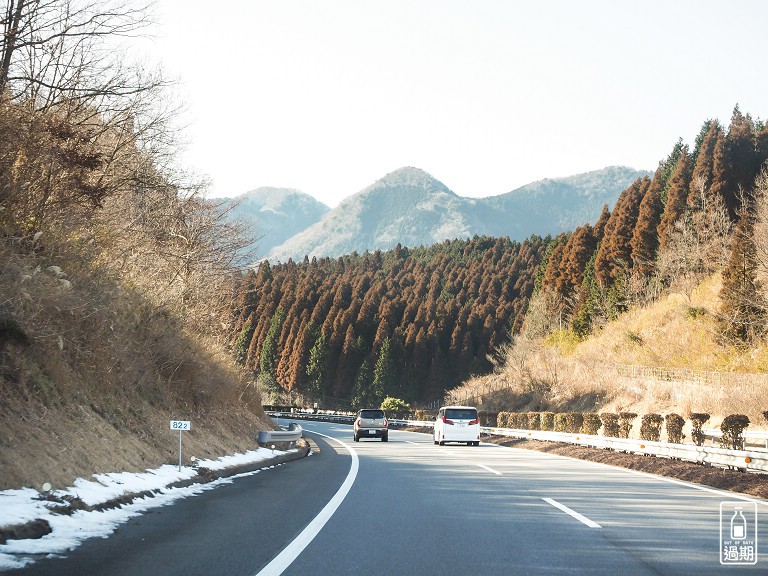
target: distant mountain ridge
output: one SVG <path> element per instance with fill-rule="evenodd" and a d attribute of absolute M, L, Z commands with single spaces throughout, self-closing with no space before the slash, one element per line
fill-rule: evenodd
<path fill-rule="evenodd" d="M 270 240 L 271 250 L 261 249 L 271 261 L 301 260 L 306 255 L 310 257 L 337 257 L 348 253 L 391 249 L 398 244 L 411 247 L 429 245 L 449 239 L 470 237 L 475 235 L 504 236 L 520 241 L 532 235 L 556 234 L 596 220 L 605 203 L 612 207 L 620 193 L 635 180 L 653 172 L 615 166 L 574 176 L 538 181 L 498 196 L 476 199 L 459 197 L 444 184 L 421 169 L 406 167 L 395 170 L 325 213 L 316 221 L 278 245 Z"/>
<path fill-rule="evenodd" d="M 259 238 L 255 245 L 250 247 L 262 255 L 270 252 L 285 241 L 319 221 L 323 215 L 329 212 L 331 208 L 307 194 L 295 189 L 270 187 L 260 187 L 232 199 L 227 198 L 213 199 L 212 201 L 233 205 L 229 215 L 232 219 L 239 219 L 252 225 L 254 231 Z"/>

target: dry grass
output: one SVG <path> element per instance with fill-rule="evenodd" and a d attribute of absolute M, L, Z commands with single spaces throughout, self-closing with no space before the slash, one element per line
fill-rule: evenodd
<path fill-rule="evenodd" d="M 186 332 L 184 321 L 125 288 L 105 270 L 90 270 L 79 253 L 48 246 L 7 240 L 0 244 L 0 385 L 0 489 L 38 486 L 47 481 L 58 487 L 70 485 L 75 478 L 98 472 L 147 469 L 176 460 L 179 437 L 169 430 L 169 419 L 192 419 L 193 430 L 185 436 L 185 453 L 199 457 L 218 456 L 254 447 L 257 430 L 272 427 L 261 408 L 260 397 L 246 385 L 246 378 L 213 339 Z"/>
<path fill-rule="evenodd" d="M 766 424 L 761 413 L 768 409 L 768 346 L 762 345 L 745 350 L 724 345 L 717 338 L 716 319 L 721 278 L 714 274 L 688 295 L 672 294 L 648 307 L 632 310 L 607 325 L 596 335 L 581 342 L 568 333 L 558 333 L 543 341 L 532 342 L 521 338 L 508 350 L 493 375 L 474 379 L 452 393 L 454 398 L 483 398 L 490 410 L 535 410 L 570 411 L 574 410 L 631 411 L 639 414 L 675 412 L 687 417 L 692 412 L 706 412 L 713 415 L 710 425 L 717 425 L 727 414 L 742 413 L 749 415 L 754 429 Z M 723 381 L 711 382 L 692 377 L 682 380 L 669 381 L 660 376 L 626 377 L 616 368 L 627 365 L 721 372 Z M 502 387 L 509 388 L 504 394 L 488 392 Z"/>

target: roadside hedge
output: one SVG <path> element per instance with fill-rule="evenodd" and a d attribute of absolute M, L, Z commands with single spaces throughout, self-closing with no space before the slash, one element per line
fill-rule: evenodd
<path fill-rule="evenodd" d="M 692 439 L 697 446 L 702 446 L 705 440 L 705 436 L 702 429 L 704 424 L 710 419 L 710 414 L 706 413 L 691 413 L 690 417 L 692 425 Z"/>
<path fill-rule="evenodd" d="M 598 435 L 602 427 L 602 435 L 606 437 L 629 438 L 634 420 L 638 417 L 636 413 L 625 411 L 618 414 L 609 412 L 600 413 L 560 412 L 531 412 L 512 412 L 486 413 L 481 420 L 487 421 L 487 425 L 520 430 L 565 432 L 579 434 Z M 662 428 L 666 426 L 667 443 L 682 443 L 686 437 L 683 431 L 686 421 L 682 416 L 673 412 L 664 416 L 657 413 L 649 413 L 642 416 L 640 431 L 641 440 L 660 441 Z M 746 415 L 737 414 L 726 417 L 721 426 L 723 435 L 721 443 L 723 447 L 734 449 L 743 449 L 744 445 L 743 433 L 751 421 Z M 692 429 L 691 438 L 696 445 L 703 446 L 704 440 L 703 425 L 710 419 L 710 415 L 705 413 L 691 413 L 690 418 Z"/>
<path fill-rule="evenodd" d="M 642 417 L 640 433 L 641 439 L 645 440 L 658 442 L 660 439 L 661 429 L 664 419 L 660 414 L 654 413 L 646 414 Z"/>
<path fill-rule="evenodd" d="M 683 428 L 686 420 L 676 413 L 671 413 L 665 416 L 665 421 L 667 437 L 667 442 L 674 443 L 681 443 L 685 437 L 683 433 Z"/>

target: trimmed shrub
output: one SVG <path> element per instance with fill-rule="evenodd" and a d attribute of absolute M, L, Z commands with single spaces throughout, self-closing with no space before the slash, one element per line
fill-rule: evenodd
<path fill-rule="evenodd" d="M 479 411 L 478 416 L 480 420 L 481 425 L 487 427 L 493 427 L 497 425 L 497 420 L 498 414 L 494 412 L 483 411 Z"/>
<path fill-rule="evenodd" d="M 567 413 L 558 413 L 554 415 L 554 431 L 559 432 L 567 432 Z"/>
<path fill-rule="evenodd" d="M 502 428 L 506 427 L 507 421 L 507 417 L 508 413 L 504 411 L 497 413 L 496 423 L 496 427 L 501 428 Z"/>
<path fill-rule="evenodd" d="M 540 422 L 541 430 L 546 431 L 554 431 L 554 424 L 555 414 L 551 412 L 543 412 L 540 416 Z"/>
<path fill-rule="evenodd" d="M 692 439 L 696 445 L 701 446 L 703 445 L 705 438 L 702 428 L 705 423 L 710 419 L 710 414 L 706 413 L 691 413 L 690 417 L 692 424 Z"/>
<path fill-rule="evenodd" d="M 664 421 L 663 417 L 659 414 L 655 413 L 646 414 L 642 417 L 640 433 L 640 437 L 644 440 L 658 442 L 660 439 L 662 425 Z"/>
<path fill-rule="evenodd" d="M 633 421 L 637 418 L 638 414 L 631 412 L 620 412 L 619 415 L 619 438 L 628 438 L 631 431 Z"/>
<path fill-rule="evenodd" d="M 671 443 L 681 443 L 685 437 L 683 433 L 683 427 L 686 420 L 676 413 L 672 413 L 665 416 L 665 421 L 666 427 L 667 441 Z"/>
<path fill-rule="evenodd" d="M 536 412 L 529 412 L 526 414 L 527 420 L 527 428 L 530 430 L 540 430 L 540 413 Z"/>
<path fill-rule="evenodd" d="M 722 434 L 721 444 L 723 448 L 728 448 L 738 450 L 744 450 L 744 444 L 743 431 L 749 426 L 750 422 L 748 416 L 742 414 L 728 415 L 723 421 L 720 427 Z"/>
<path fill-rule="evenodd" d="M 566 428 L 567 432 L 572 433 L 580 433 L 583 423 L 583 414 L 578 412 L 570 412 L 566 414 Z"/>
<path fill-rule="evenodd" d="M 603 428 L 603 435 L 608 437 L 612 437 L 616 438 L 619 437 L 619 416 L 614 413 L 601 413 L 600 418 L 602 422 Z"/>
<path fill-rule="evenodd" d="M 602 425 L 601 419 L 599 415 L 595 413 L 584 413 L 583 418 L 582 433 L 590 435 L 597 435 Z"/>

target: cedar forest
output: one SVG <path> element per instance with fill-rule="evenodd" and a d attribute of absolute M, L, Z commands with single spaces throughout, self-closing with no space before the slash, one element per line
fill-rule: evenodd
<path fill-rule="evenodd" d="M 765 311 L 760 294 L 753 234 L 759 183 L 767 180 L 761 170 L 768 157 L 768 126 L 735 108 L 728 129 L 715 120 L 705 122 L 691 149 L 680 140 L 651 177 L 639 179 L 621 193 L 612 211 L 605 206 L 599 220 L 553 238 L 534 236 L 520 244 L 505 238 L 478 237 L 411 249 L 398 246 L 394 250 L 271 265 L 267 261 L 241 278 L 233 314 L 233 352 L 237 360 L 255 374 L 267 401 L 275 403 L 297 398 L 338 406 L 375 405 L 390 395 L 419 405 L 441 400 L 442 394 L 472 375 L 490 371 L 494 355 L 521 330 L 534 337 L 565 329 L 581 338 L 631 306 L 650 302 L 673 284 L 697 279 L 724 268 L 722 337 L 740 343 L 763 335 Z"/>

